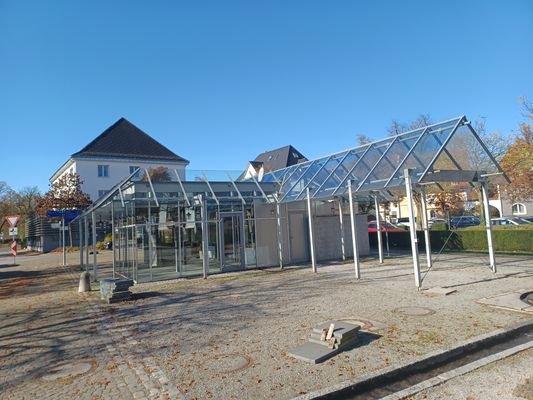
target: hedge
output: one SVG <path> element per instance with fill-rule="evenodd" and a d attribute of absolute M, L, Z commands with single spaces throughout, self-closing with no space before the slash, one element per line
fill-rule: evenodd
<path fill-rule="evenodd" d="M 448 231 L 430 231 L 430 238 L 432 250 L 439 251 L 446 244 L 444 250 L 464 251 L 488 251 L 487 241 L 487 237 L 485 229 L 476 228 L 478 229 L 460 229 L 452 232 Z M 499 252 L 520 253 L 529 253 L 533 254 L 533 229 L 493 229 L 493 240 L 495 251 Z M 388 239 L 390 248 L 410 248 L 411 245 L 409 232 L 388 232 Z M 424 233 L 421 231 L 417 231 L 418 244 L 420 250 L 425 249 L 425 244 Z M 377 234 L 374 232 L 369 234 L 370 247 L 377 247 Z M 386 236 L 383 232 L 383 241 L 385 247 Z"/>

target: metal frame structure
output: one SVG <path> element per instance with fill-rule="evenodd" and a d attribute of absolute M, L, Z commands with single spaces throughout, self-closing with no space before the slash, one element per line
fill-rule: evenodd
<path fill-rule="evenodd" d="M 115 265 L 123 266 L 126 261 L 131 261 L 133 279 L 137 279 L 140 260 L 139 248 L 145 249 L 145 239 L 142 232 L 148 232 L 148 267 L 152 278 L 152 264 L 159 263 L 157 251 L 152 255 L 152 235 L 170 227 L 194 225 L 195 229 L 201 229 L 201 242 L 202 276 L 209 276 L 211 247 L 224 252 L 225 233 L 222 224 L 224 215 L 235 215 L 241 230 L 245 227 L 245 207 L 254 206 L 259 202 L 271 207 L 272 229 L 270 236 L 275 236 L 276 244 L 271 246 L 279 259 L 279 267 L 283 268 L 285 263 L 281 204 L 299 202 L 307 212 L 306 225 L 312 271 L 317 272 L 313 207 L 317 201 L 338 204 L 342 259 L 346 259 L 345 250 L 343 216 L 343 204 L 348 199 L 355 278 L 360 279 L 360 271 L 356 216 L 357 202 L 362 200 L 373 203 L 376 210 L 379 262 L 383 263 L 383 248 L 379 210 L 379 201 L 390 201 L 396 196 L 406 196 L 408 200 L 410 223 L 410 231 L 415 284 L 418 289 L 422 286 L 414 212 L 414 192 L 420 192 L 422 213 L 421 217 L 426 246 L 427 268 L 432 266 L 426 203 L 426 194 L 432 190 L 443 191 L 443 185 L 456 182 L 465 182 L 471 185 L 480 184 L 483 194 L 483 205 L 488 215 L 487 185 L 507 179 L 499 165 L 483 143 L 464 115 L 444 121 L 265 174 L 260 181 L 254 177 L 235 182 L 228 174 L 228 181 L 210 181 L 205 174 L 194 181 L 186 181 L 175 171 L 175 180 L 153 183 L 146 171 L 146 182 L 134 181 L 135 171 L 80 216 L 80 237 L 82 233 L 81 223 L 85 223 L 86 270 L 89 263 L 88 250 L 88 218 L 92 219 L 92 243 L 96 246 L 96 213 L 111 204 L 111 212 L 113 239 L 117 237 L 126 246 L 119 250 L 118 261 L 113 247 L 113 275 L 116 271 Z M 490 222 L 486 226 L 491 269 L 496 273 L 496 264 Z M 184 250 L 176 244 L 173 249 L 175 256 L 174 270 L 178 274 Z M 136 209 L 146 203 L 148 211 L 148 221 L 139 223 Z M 169 207 L 178 207 L 179 211 L 172 221 L 165 220 Z M 190 223 L 182 212 L 198 212 L 198 220 Z M 246 263 L 247 256 L 241 244 L 241 263 Z M 93 252 L 93 273 L 96 280 L 96 252 Z M 173 240 L 182 245 L 181 229 Z M 80 239 L 80 263 L 83 264 L 83 245 Z M 290 245 L 288 251 L 288 262 L 292 261 Z M 224 253 L 220 257 L 220 270 L 224 259 Z M 120 227 L 115 227 L 116 220 L 120 220 Z M 156 223 L 151 219 L 157 212 Z M 287 219 L 287 232 L 291 229 Z M 151 211 L 152 201 L 156 207 Z"/>
<path fill-rule="evenodd" d="M 279 193 L 281 203 L 306 199 L 310 210 L 312 201 L 348 197 L 353 215 L 353 197 L 375 202 L 378 231 L 378 247 L 379 261 L 383 262 L 383 254 L 379 213 L 379 199 L 390 201 L 392 191 L 408 198 L 415 283 L 417 288 L 421 288 L 421 281 L 417 238 L 415 232 L 413 196 L 414 191 L 420 192 L 422 212 L 422 224 L 425 239 L 427 267 L 431 268 L 432 264 L 426 201 L 426 192 L 431 191 L 444 191 L 443 184 L 463 182 L 473 186 L 477 183 L 482 185 L 484 210 L 488 214 L 487 184 L 508 181 L 500 166 L 473 128 L 465 116 L 458 117 L 356 147 L 273 172 L 267 173 L 263 176 L 263 182 L 281 182 Z M 492 239 L 490 221 L 486 226 L 491 270 L 497 272 Z M 356 244 L 354 220 L 352 215 L 352 237 L 354 248 L 354 263 L 356 278 L 360 275 Z M 326 177 L 320 180 L 321 174 Z M 313 271 L 317 267 L 313 264 Z M 331 166 L 333 160 L 336 164 Z"/>

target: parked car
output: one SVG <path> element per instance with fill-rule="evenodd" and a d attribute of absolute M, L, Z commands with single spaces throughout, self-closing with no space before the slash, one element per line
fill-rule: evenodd
<path fill-rule="evenodd" d="M 398 218 L 396 222 L 396 225 L 401 225 L 409 227 L 409 218 L 407 217 L 401 217 L 403 218 Z M 415 224 L 416 222 L 416 216 L 415 218 Z"/>
<path fill-rule="evenodd" d="M 428 221 L 429 226 L 433 225 L 435 223 L 447 223 L 448 221 L 444 219 L 436 218 Z"/>
<path fill-rule="evenodd" d="M 404 230 L 399 228 L 388 222 L 384 221 L 380 221 L 380 227 L 382 232 L 404 232 Z M 374 219 L 374 221 L 369 221 L 368 224 L 368 232 L 377 232 L 377 223 Z"/>
<path fill-rule="evenodd" d="M 492 218 L 491 220 L 491 224 L 494 225 L 526 225 L 532 223 L 521 217 L 503 217 L 501 218 Z"/>
<path fill-rule="evenodd" d="M 472 226 L 476 226 L 480 224 L 480 219 L 476 217 L 472 216 L 460 216 L 458 217 L 452 217 L 449 224 L 451 228 L 455 229 L 458 228 L 462 228 Z"/>

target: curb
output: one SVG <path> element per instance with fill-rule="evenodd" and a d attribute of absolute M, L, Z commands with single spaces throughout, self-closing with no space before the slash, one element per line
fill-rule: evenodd
<path fill-rule="evenodd" d="M 508 336 L 511 336 L 533 327 L 533 318 L 506 328 L 502 328 L 467 340 L 453 346 L 431 352 L 420 358 L 406 362 L 398 367 L 391 367 L 372 373 L 366 374 L 357 379 L 345 381 L 328 388 L 322 389 L 293 398 L 293 400 L 333 399 L 348 394 L 355 395 L 357 390 L 376 386 L 395 378 L 411 373 L 420 371 L 432 366 L 436 363 L 443 363 L 450 359 L 458 356 L 465 351 L 472 351 L 491 343 L 496 342 Z"/>

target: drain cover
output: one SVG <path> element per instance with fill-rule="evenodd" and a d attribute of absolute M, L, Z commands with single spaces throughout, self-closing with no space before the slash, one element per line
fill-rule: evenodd
<path fill-rule="evenodd" d="M 520 296 L 521 300 L 526 303 L 533 306 L 533 292 L 527 292 L 529 293 L 525 293 Z"/>
<path fill-rule="evenodd" d="M 46 374 L 41 377 L 42 380 L 47 381 L 52 381 L 56 380 L 76 377 L 76 376 L 88 373 L 94 366 L 92 362 L 83 361 L 85 362 L 70 362 L 61 364 L 54 367 Z"/>
<path fill-rule="evenodd" d="M 367 331 L 371 332 L 381 330 L 387 328 L 387 325 L 383 323 L 378 321 L 374 321 L 357 317 L 348 317 L 346 318 L 342 318 L 338 320 L 341 321 L 351 323 L 356 325 L 360 325 L 362 331 Z"/>
<path fill-rule="evenodd" d="M 215 370 L 222 373 L 231 373 L 240 371 L 247 368 L 251 366 L 252 362 L 251 358 L 241 354 L 233 353 L 231 354 L 218 355 L 209 359 L 206 364 L 208 364 L 208 368 Z"/>
<path fill-rule="evenodd" d="M 418 307 L 414 306 L 412 307 L 402 307 L 394 309 L 393 312 L 405 315 L 412 316 L 423 316 L 430 315 L 435 313 L 435 311 L 429 308 L 423 307 Z"/>

